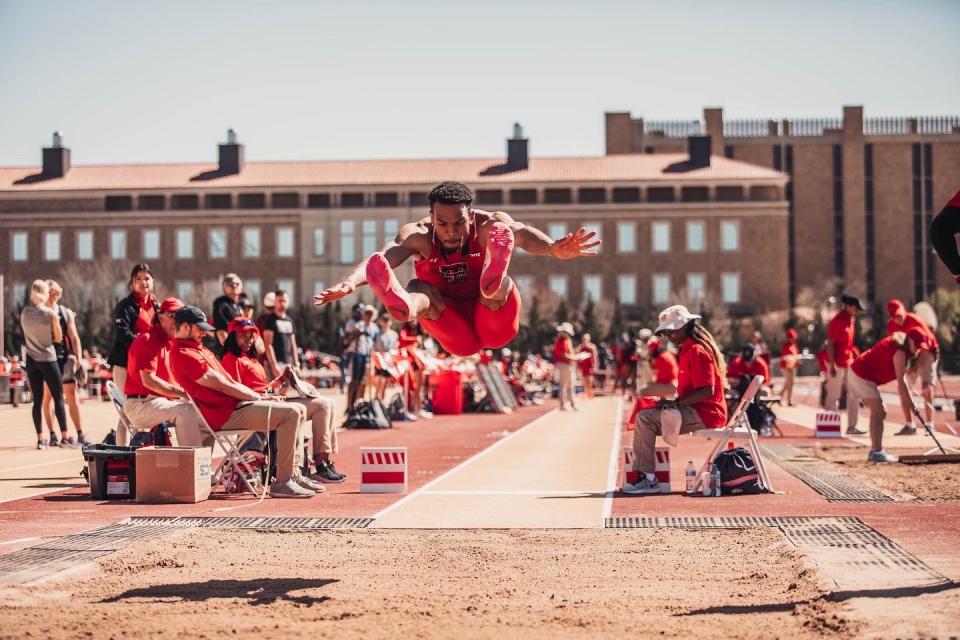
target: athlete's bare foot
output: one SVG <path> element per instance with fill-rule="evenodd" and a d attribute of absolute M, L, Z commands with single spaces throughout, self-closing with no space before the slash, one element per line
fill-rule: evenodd
<path fill-rule="evenodd" d="M 405 322 L 412 319 L 411 315 L 412 303 L 409 293 L 402 287 L 384 255 L 380 253 L 375 253 L 367 260 L 366 271 L 366 278 L 368 283 L 394 319 L 401 322 Z"/>
<path fill-rule="evenodd" d="M 480 279 L 480 294 L 486 298 L 491 298 L 497 295 L 507 277 L 507 271 L 514 246 L 514 235 L 512 230 L 501 222 L 492 223 L 488 236 L 485 259 Z"/>

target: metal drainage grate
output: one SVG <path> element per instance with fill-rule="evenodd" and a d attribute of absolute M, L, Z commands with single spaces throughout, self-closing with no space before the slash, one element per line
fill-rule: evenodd
<path fill-rule="evenodd" d="M 337 518 L 333 517 L 321 518 L 287 517 L 192 517 L 170 518 L 154 517 L 148 518 L 132 517 L 128 522 L 131 527 L 158 527 L 181 528 L 189 527 L 239 529 L 280 530 L 308 530 L 365 528 L 375 521 L 371 518 Z"/>
<path fill-rule="evenodd" d="M 779 466 L 799 479 L 832 502 L 893 502 L 895 498 L 864 483 L 858 479 L 840 470 L 831 463 L 808 455 L 794 446 L 781 444 L 766 444 L 761 446 L 763 453 L 772 458 Z"/>
<path fill-rule="evenodd" d="M 680 528 L 697 529 L 730 528 L 773 527 L 778 526 L 777 519 L 772 517 L 610 517 L 605 519 L 605 528 Z"/>

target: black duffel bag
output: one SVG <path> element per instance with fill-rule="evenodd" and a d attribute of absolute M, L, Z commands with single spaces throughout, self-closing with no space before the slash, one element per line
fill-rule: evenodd
<path fill-rule="evenodd" d="M 382 403 L 376 399 L 370 401 L 358 402 L 349 412 L 343 426 L 347 428 L 358 429 L 385 429 L 392 428 L 392 423 L 385 410 Z"/>
<path fill-rule="evenodd" d="M 749 451 L 741 447 L 721 451 L 714 459 L 720 473 L 722 495 L 733 495 L 756 494 L 765 492 L 760 483 L 757 469 Z"/>

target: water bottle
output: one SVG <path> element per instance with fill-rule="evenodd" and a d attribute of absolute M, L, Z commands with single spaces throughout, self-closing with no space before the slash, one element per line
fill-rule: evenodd
<path fill-rule="evenodd" d="M 685 471 L 686 481 L 686 493 L 693 493 L 697 478 L 697 472 L 692 461 L 689 461 Z"/>
<path fill-rule="evenodd" d="M 719 470 L 717 465 L 714 463 L 712 466 L 710 474 L 712 490 L 712 495 L 716 497 L 721 496 L 721 479 Z"/>
<path fill-rule="evenodd" d="M 712 495 L 711 484 L 711 473 L 706 471 L 701 474 L 700 478 L 701 482 L 701 490 L 703 496 L 708 497 Z"/>

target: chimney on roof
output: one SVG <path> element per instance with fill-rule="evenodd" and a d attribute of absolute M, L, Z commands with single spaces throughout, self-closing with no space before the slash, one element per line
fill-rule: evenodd
<path fill-rule="evenodd" d="M 52 178 L 57 178 L 64 177 L 70 169 L 70 162 L 71 154 L 70 149 L 63 146 L 63 132 L 58 130 L 53 133 L 53 142 L 52 146 L 43 148 L 42 161 L 42 173 L 45 177 Z"/>
<path fill-rule="evenodd" d="M 688 152 L 689 156 L 688 165 L 691 168 L 698 168 L 709 167 L 711 162 L 711 137 L 707 135 L 688 136 Z"/>
<path fill-rule="evenodd" d="M 514 123 L 513 128 L 513 137 L 507 140 L 507 168 L 510 170 L 523 170 L 528 169 L 528 139 L 524 138 L 522 128 L 519 123 Z"/>
<path fill-rule="evenodd" d="M 219 144 L 219 173 L 226 175 L 238 174 L 242 171 L 244 163 L 244 146 L 237 141 L 237 135 L 234 129 L 230 128 L 227 133 L 227 140 L 226 144 Z"/>

